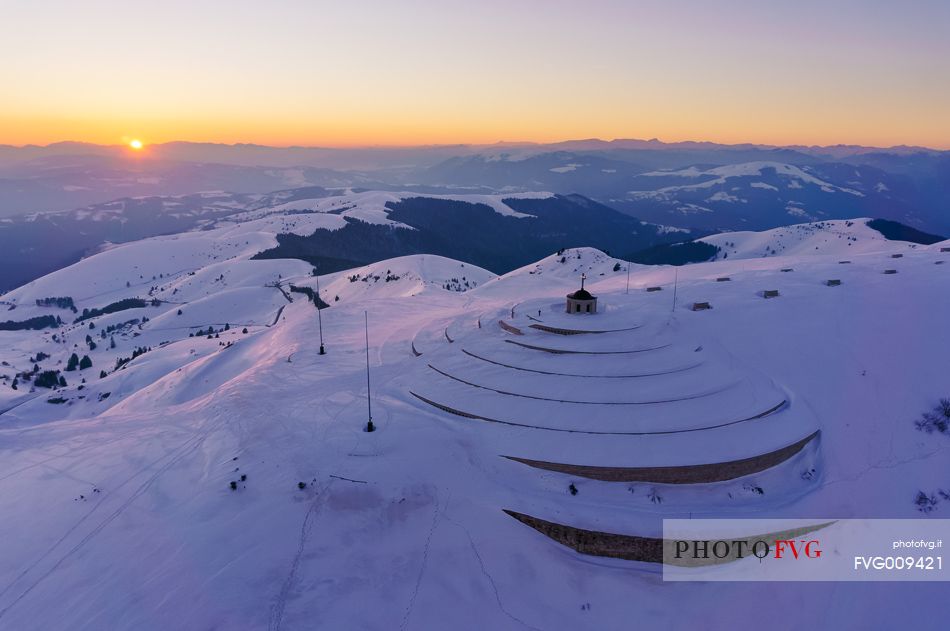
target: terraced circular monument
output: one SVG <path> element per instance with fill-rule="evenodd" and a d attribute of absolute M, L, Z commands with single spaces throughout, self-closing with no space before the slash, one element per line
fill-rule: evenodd
<path fill-rule="evenodd" d="M 767 376 L 737 363 L 727 350 L 684 335 L 669 317 L 638 318 L 635 309 L 616 307 L 602 301 L 596 313 L 571 312 L 552 300 L 521 303 L 478 316 L 476 325 L 466 325 L 469 316 L 447 327 L 449 341 L 418 358 L 425 367 L 409 390 L 421 406 L 451 422 L 463 423 L 479 432 L 517 431 L 518 440 L 504 443 L 498 456 L 533 470 L 540 476 L 562 476 L 565 484 L 584 478 L 603 485 L 640 483 L 681 487 L 711 485 L 788 467 L 788 475 L 798 475 L 788 464 L 805 455 L 816 456 L 821 431 L 807 407 Z M 528 516 L 516 507 L 501 507 L 524 524 L 554 524 L 554 528 L 534 528 L 563 543 L 564 537 L 551 535 L 574 527 L 537 516 Z M 599 548 L 594 545 L 583 548 L 586 554 Z"/>

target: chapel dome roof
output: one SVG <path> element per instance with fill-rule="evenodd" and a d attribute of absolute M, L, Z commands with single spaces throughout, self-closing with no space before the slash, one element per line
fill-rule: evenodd
<path fill-rule="evenodd" d="M 595 297 L 585 289 L 580 289 L 572 293 L 566 297 L 577 300 L 591 300 Z"/>

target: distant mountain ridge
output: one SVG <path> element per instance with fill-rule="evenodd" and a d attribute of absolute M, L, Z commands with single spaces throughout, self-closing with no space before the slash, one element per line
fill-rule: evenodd
<path fill-rule="evenodd" d="M 212 189 L 251 195 L 311 186 L 351 190 L 414 191 L 424 194 L 509 193 L 544 190 L 563 195 L 579 194 L 638 218 L 657 224 L 708 231 L 766 229 L 804 220 L 824 220 L 873 216 L 897 221 L 925 231 L 950 233 L 950 152 L 918 147 L 879 148 L 847 145 L 826 147 L 712 143 L 625 139 L 609 141 L 587 139 L 544 144 L 511 142 L 482 145 L 453 145 L 405 147 L 320 148 L 176 142 L 152 145 L 135 154 L 125 147 L 63 142 L 45 147 L 0 147 L 0 216 L 70 209 L 124 197 L 180 195 Z M 656 172 L 699 172 L 695 185 L 716 176 L 715 169 L 736 167 L 710 194 L 686 181 L 672 182 Z M 784 186 L 794 168 L 802 187 Z M 772 165 L 752 175 L 748 166 Z M 825 185 L 811 186 L 813 177 Z"/>
<path fill-rule="evenodd" d="M 763 143 L 720 143 L 708 141 L 679 141 L 665 142 L 658 139 L 619 139 L 607 140 L 593 138 L 559 141 L 547 143 L 508 141 L 484 144 L 456 144 L 409 146 L 365 146 L 359 147 L 290 146 L 282 147 L 248 143 L 228 143 L 173 141 L 149 145 L 149 150 L 164 159 L 237 164 L 252 166 L 315 166 L 353 168 L 344 161 L 354 158 L 379 162 L 403 160 L 418 155 L 430 155 L 432 160 L 453 155 L 474 154 L 508 150 L 534 151 L 540 153 L 559 151 L 663 150 L 766 150 L 785 149 L 805 154 L 838 158 L 873 153 L 904 155 L 918 153 L 943 153 L 947 151 L 921 146 L 898 145 L 889 147 L 857 145 L 779 145 Z M 117 157 L 127 152 L 126 145 L 106 145 L 84 142 L 65 141 L 42 145 L 27 145 L 19 146 L 0 144 L 0 166 L 53 155 L 93 155 Z"/>
<path fill-rule="evenodd" d="M 745 229 L 762 230 L 810 219 L 817 220 L 874 216 L 893 220 L 927 231 L 950 233 L 950 154 L 934 153 L 901 156 L 867 153 L 856 155 L 851 162 L 831 161 L 787 149 L 710 151 L 664 149 L 583 153 L 563 151 L 537 154 L 502 153 L 453 158 L 423 171 L 418 180 L 432 186 L 472 186 L 479 184 L 499 190 L 522 190 L 521 186 L 561 193 L 579 193 L 647 221 L 685 228 L 715 231 Z"/>

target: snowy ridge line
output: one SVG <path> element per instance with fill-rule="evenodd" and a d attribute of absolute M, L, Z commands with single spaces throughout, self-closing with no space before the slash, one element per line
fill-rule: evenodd
<path fill-rule="evenodd" d="M 543 534 L 556 542 L 571 548 L 582 554 L 659 564 L 663 564 L 665 550 L 667 559 L 675 559 L 674 551 L 675 541 L 658 538 L 627 535 L 582 529 L 552 522 L 508 509 L 501 509 L 508 515 Z M 747 541 L 797 538 L 802 535 L 819 530 L 836 522 L 832 521 L 778 532 L 751 535 L 744 537 L 733 537 L 729 540 L 743 540 Z M 719 558 L 711 555 L 707 558 L 697 557 L 683 557 L 677 565 L 692 567 L 719 564 L 739 559 L 737 551 L 734 556 Z"/>
<path fill-rule="evenodd" d="M 738 385 L 742 380 L 738 380 L 718 388 L 678 398 L 643 401 L 590 401 L 570 400 L 551 398 L 505 391 L 474 383 L 452 375 L 437 368 L 431 364 L 427 364 L 430 369 L 448 378 L 469 386 L 494 392 L 502 395 L 513 396 L 536 400 L 586 405 L 646 405 L 670 403 L 698 399 L 721 393 Z"/>
<path fill-rule="evenodd" d="M 692 465 L 680 465 L 649 467 L 613 467 L 567 464 L 536 460 L 506 455 L 502 457 L 536 468 L 608 482 L 643 482 L 673 484 L 698 484 L 725 481 L 761 472 L 789 460 L 820 435 L 819 429 L 808 436 L 792 444 L 764 454 L 730 461 Z"/>
<path fill-rule="evenodd" d="M 571 429 L 567 428 L 558 428 L 521 423 L 490 418 L 456 409 L 429 399 L 411 390 L 410 394 L 420 400 L 434 407 L 454 415 L 477 420 L 511 426 L 557 432 L 594 435 L 614 435 L 633 436 L 677 434 L 703 431 L 720 428 L 767 417 L 779 411 L 788 405 L 788 400 L 784 399 L 774 406 L 760 413 L 750 417 L 703 427 L 683 429 L 646 432 L 625 432 Z"/>
<path fill-rule="evenodd" d="M 516 366 L 504 363 L 483 357 L 469 351 L 463 348 L 462 352 L 471 357 L 489 363 L 510 369 L 541 374 L 547 375 L 586 378 L 636 378 L 669 375 L 694 369 L 702 365 L 702 361 L 686 366 L 666 371 L 625 375 L 593 375 L 573 373 L 564 373 L 534 369 Z"/>
<path fill-rule="evenodd" d="M 597 334 L 621 332 L 629 331 L 639 329 L 643 325 L 638 325 L 631 327 L 619 329 L 603 330 L 593 330 L 571 329 L 557 327 L 553 327 L 541 324 L 532 324 L 528 327 L 546 332 L 564 335 L 591 334 Z M 528 316 L 531 319 L 536 319 Z"/>
<path fill-rule="evenodd" d="M 663 349 L 672 346 L 669 343 L 658 346 L 639 349 L 612 351 L 588 351 L 561 349 L 532 345 L 512 340 L 504 340 L 505 342 L 533 350 L 541 351 L 554 354 L 569 354 L 602 355 L 627 354 L 646 352 Z"/>

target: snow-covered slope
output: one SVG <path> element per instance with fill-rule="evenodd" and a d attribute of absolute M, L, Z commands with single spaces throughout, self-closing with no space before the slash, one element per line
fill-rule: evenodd
<path fill-rule="evenodd" d="M 230 217 L 236 221 L 242 221 L 275 215 L 310 213 L 354 218 L 368 223 L 405 226 L 388 218 L 390 210 L 387 206 L 405 199 L 415 197 L 462 201 L 466 203 L 487 205 L 500 214 L 515 217 L 528 217 L 529 215 L 517 212 L 504 203 L 503 199 L 540 199 L 551 197 L 551 193 L 519 193 L 504 195 L 479 195 L 473 194 L 437 195 L 402 192 L 365 191 L 327 197 L 294 199 L 290 201 L 282 202 L 277 198 L 272 200 L 281 203 L 272 203 L 265 206 L 259 206 L 252 210 Z"/>
<path fill-rule="evenodd" d="M 651 177 L 696 179 L 700 181 L 670 186 L 659 189 L 660 192 L 669 192 L 682 189 L 709 188 L 725 185 L 731 178 L 744 178 L 761 176 L 767 170 L 784 181 L 785 187 L 793 189 L 802 188 L 803 183 L 818 186 L 823 192 L 830 193 L 840 191 L 863 197 L 861 192 L 851 189 L 834 185 L 820 179 L 797 166 L 775 162 L 761 161 L 735 164 L 713 168 L 705 171 L 692 167 L 682 170 L 649 172 L 641 175 Z M 762 182 L 751 182 L 750 187 L 776 189 L 773 185 Z"/>
<path fill-rule="evenodd" d="M 912 243 L 887 239 L 878 231 L 867 226 L 868 218 L 851 220 L 833 220 L 792 225 L 760 232 L 751 231 L 719 233 L 698 240 L 721 248 L 717 258 L 745 259 L 772 256 L 791 256 L 812 255 L 847 256 L 870 253 L 884 253 L 899 254 L 927 247 Z"/>
<path fill-rule="evenodd" d="M 227 345 L 220 337 L 222 327 L 228 326 L 227 340 L 233 342 L 244 328 L 251 332 L 274 325 L 292 299 L 307 300 L 306 294 L 294 293 L 292 286 L 314 289 L 318 284 L 311 265 L 296 259 L 251 260 L 254 255 L 276 244 L 276 234 L 299 230 L 311 233 L 317 226 L 332 230 L 344 221 L 336 214 L 323 212 L 301 215 L 274 213 L 241 221 L 229 220 L 212 229 L 142 240 L 114 246 L 3 295 L 6 319 L 16 324 L 43 317 L 59 318 L 62 326 L 40 330 L 0 331 L 0 359 L 4 362 L 0 377 L 0 411 L 16 408 L 29 423 L 90 413 L 89 407 L 74 405 L 94 401 L 97 413 L 116 405 L 122 397 L 158 375 Z M 320 294 L 326 303 L 417 295 L 427 292 L 465 292 L 486 282 L 495 276 L 479 267 L 433 255 L 412 255 L 324 277 Z M 31 381 L 40 371 L 57 371 L 71 387 L 80 386 L 76 396 L 54 406 L 46 401 L 55 397 L 44 388 L 34 388 Z M 136 359 L 135 364 L 153 365 L 131 389 L 119 364 L 140 349 L 150 349 L 147 358 Z M 193 335 L 198 341 L 210 327 L 220 336 L 206 343 L 195 342 L 186 355 L 165 346 Z M 89 356 L 93 368 L 66 372 L 70 355 Z M 44 304 L 55 298 L 69 298 L 72 309 Z M 97 317 L 83 318 L 86 312 L 107 311 Z M 157 357 L 168 357 L 167 361 L 151 361 Z M 111 374 L 101 380 L 100 370 Z M 121 387 L 113 388 L 115 380 L 121 380 Z"/>
<path fill-rule="evenodd" d="M 328 275 L 321 279 L 321 295 L 327 303 L 335 303 L 340 301 L 408 297 L 414 296 L 432 288 L 458 292 L 464 292 L 474 289 L 492 279 L 495 275 L 479 267 L 435 255 L 412 255 L 388 260 L 366 266 Z M 315 280 L 299 283 L 316 288 Z"/>
<path fill-rule="evenodd" d="M 14 629 L 397 628 L 628 629 L 631 619 L 648 628 L 879 628 L 900 625 L 929 629 L 946 614 L 942 588 L 933 584 L 679 584 L 663 582 L 654 564 L 582 555 L 507 516 L 503 508 L 588 530 L 657 536 L 663 517 L 941 517 L 950 507 L 937 491 L 947 487 L 948 436 L 917 431 L 912 421 L 948 393 L 944 367 L 950 352 L 950 254 L 934 247 L 855 251 L 848 266 L 788 243 L 783 257 L 718 261 L 679 268 L 630 266 L 617 260 L 590 248 L 570 249 L 498 278 L 467 264 L 429 255 L 404 257 L 321 278 L 320 294 L 331 306 L 321 311 L 289 286 L 316 288 L 309 264 L 288 260 L 249 260 L 250 254 L 274 235 L 249 223 L 118 246 L 5 295 L 11 318 L 59 313 L 64 325 L 39 331 L 0 331 L 6 385 L 0 385 L 0 627 Z M 709 483 L 609 482 L 537 468 L 501 456 L 594 466 L 680 466 L 753 456 L 822 432 L 781 464 L 738 478 Z M 66 376 L 66 388 L 8 387 L 13 374 L 32 370 L 33 362 Z M 598 315 L 563 314 L 564 293 L 576 289 L 582 273 L 599 301 Z M 134 295 L 159 302 L 72 322 L 84 312 Z M 364 311 L 368 317 L 373 433 L 362 432 L 368 417 Z M 34 305 L 36 298 L 73 296 L 78 312 Z M 93 368 L 64 371 L 70 353 L 89 354 Z M 938 498 L 932 512 L 921 513 L 914 499 L 920 491 Z M 594 331 L 598 334 L 563 335 L 535 326 Z M 148 349 L 116 369 L 114 360 Z M 694 302 L 710 302 L 712 310 L 691 311 Z M 777 299 L 763 300 L 762 290 L 779 290 Z M 318 355 L 321 327 L 328 354 Z M 711 427 L 755 414 L 739 424 Z"/>
<path fill-rule="evenodd" d="M 568 248 L 557 252 L 534 263 L 512 271 L 499 278 L 511 283 L 513 279 L 536 275 L 544 278 L 547 283 L 551 281 L 576 283 L 581 274 L 591 278 L 626 270 L 626 262 L 612 257 L 594 248 L 585 247 L 581 248 Z"/>

